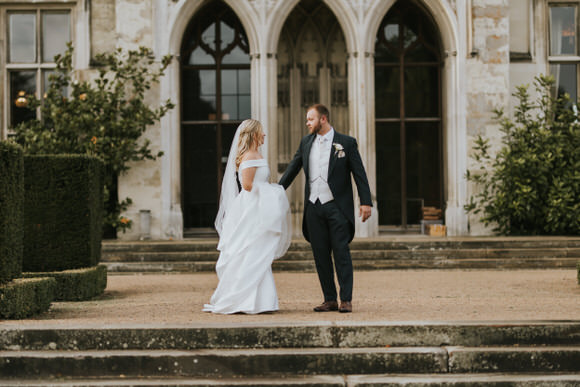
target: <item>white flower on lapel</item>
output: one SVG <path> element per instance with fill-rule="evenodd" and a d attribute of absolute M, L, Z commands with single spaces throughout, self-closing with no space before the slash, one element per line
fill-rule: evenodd
<path fill-rule="evenodd" d="M 333 146 L 335 150 L 335 156 L 339 157 L 337 158 L 341 158 L 345 157 L 345 154 L 344 149 L 342 145 L 338 143 L 333 143 Z"/>

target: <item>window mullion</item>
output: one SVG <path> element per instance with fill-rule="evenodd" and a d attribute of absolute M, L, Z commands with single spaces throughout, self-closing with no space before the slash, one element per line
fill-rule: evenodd
<path fill-rule="evenodd" d="M 549 56 L 548 59 L 549 62 L 558 63 L 556 62 L 563 63 L 570 63 L 579 62 L 580 60 L 580 56 L 561 55 L 563 56 Z"/>
<path fill-rule="evenodd" d="M 37 59 L 36 63 L 38 64 L 42 63 L 42 24 L 41 26 L 42 20 L 41 13 L 40 9 L 37 9 L 36 12 L 36 31 L 36 46 L 37 44 L 36 51 Z"/>

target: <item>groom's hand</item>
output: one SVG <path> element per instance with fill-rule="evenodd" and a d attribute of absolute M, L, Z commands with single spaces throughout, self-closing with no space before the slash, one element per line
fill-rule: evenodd
<path fill-rule="evenodd" d="M 362 222 L 364 222 L 371 216 L 372 210 L 371 206 L 367 205 L 361 205 L 360 208 L 359 212 L 359 216 L 362 218 Z"/>

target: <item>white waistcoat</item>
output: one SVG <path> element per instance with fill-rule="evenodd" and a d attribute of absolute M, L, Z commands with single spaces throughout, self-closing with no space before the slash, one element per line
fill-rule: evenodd
<path fill-rule="evenodd" d="M 332 143 L 334 135 L 334 130 L 332 129 L 323 136 L 317 135 L 311 147 L 309 159 L 309 174 L 310 194 L 309 201 L 315 203 L 317 199 L 323 204 L 328 202 L 334 199 L 331 191 L 327 182 L 328 176 L 330 153 L 332 150 Z"/>

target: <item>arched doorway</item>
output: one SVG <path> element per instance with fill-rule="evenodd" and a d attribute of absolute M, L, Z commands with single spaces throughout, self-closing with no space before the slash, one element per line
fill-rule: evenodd
<path fill-rule="evenodd" d="M 287 165 L 294 155 L 302 137 L 307 134 L 306 123 L 306 109 L 313 104 L 322 103 L 330 108 L 330 122 L 338 132 L 349 134 L 348 83 L 347 52 L 344 34 L 334 13 L 321 0 L 302 0 L 297 4 L 288 17 L 282 29 L 277 51 L 278 65 L 278 98 L 277 102 L 278 158 L 278 172 L 283 173 Z M 300 179 L 289 188 L 295 233 L 300 234 L 303 208 L 303 183 Z"/>
<path fill-rule="evenodd" d="M 443 189 L 441 86 L 442 50 L 438 31 L 433 20 L 416 1 L 399 0 L 393 6 L 382 21 L 377 34 L 375 48 L 375 83 L 377 198 L 380 225 L 395 229 L 405 230 L 420 223 L 422 206 L 433 206 L 442 208 L 444 202 Z"/>
<path fill-rule="evenodd" d="M 184 227 L 184 233 L 192 229 L 212 229 L 217 210 L 221 181 L 234 133 L 239 123 L 251 115 L 250 75 L 250 60 L 247 36 L 238 18 L 231 8 L 222 1 L 216 0 L 208 3 L 195 15 L 189 24 L 182 41 L 180 61 L 181 71 L 181 168 L 182 204 Z"/>

